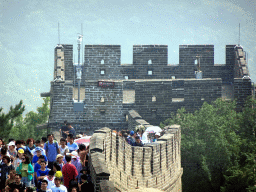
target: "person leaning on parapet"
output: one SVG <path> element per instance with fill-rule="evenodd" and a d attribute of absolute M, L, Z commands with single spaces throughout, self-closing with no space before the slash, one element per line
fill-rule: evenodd
<path fill-rule="evenodd" d="M 154 140 L 152 141 L 155 142 L 159 139 L 159 137 L 162 135 L 160 133 L 156 133 L 155 136 Z"/>
<path fill-rule="evenodd" d="M 130 136 L 128 136 L 128 142 L 130 145 L 134 145 L 132 144 L 135 143 L 135 137 L 136 135 L 134 131 L 130 131 Z"/>
<path fill-rule="evenodd" d="M 59 131 L 60 132 L 60 136 L 64 138 L 65 139 L 66 139 L 68 134 L 65 132 L 70 130 L 68 129 L 67 125 L 67 121 L 65 119 L 64 124 Z"/>
<path fill-rule="evenodd" d="M 143 145 L 143 143 L 141 141 L 139 136 L 136 136 L 135 138 L 135 142 L 131 145 L 134 146 L 138 146 L 142 147 Z"/>

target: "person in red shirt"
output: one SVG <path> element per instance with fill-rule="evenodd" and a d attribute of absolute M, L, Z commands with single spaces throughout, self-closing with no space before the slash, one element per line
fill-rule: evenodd
<path fill-rule="evenodd" d="M 71 164 L 71 157 L 70 155 L 66 155 L 65 158 L 65 160 L 68 162 L 63 166 L 62 171 L 64 182 L 64 186 L 68 188 L 69 190 L 69 182 L 72 180 L 76 180 L 76 178 L 78 175 L 78 174 L 77 170 L 75 166 Z"/>

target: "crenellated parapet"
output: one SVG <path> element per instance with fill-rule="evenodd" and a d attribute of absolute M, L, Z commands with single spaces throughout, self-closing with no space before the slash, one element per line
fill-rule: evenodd
<path fill-rule="evenodd" d="M 166 134 L 159 138 L 158 141 L 144 146 L 145 147 L 135 147 L 128 144 L 123 137 L 116 135 L 111 129 L 105 128 L 99 130 L 94 133 L 91 139 L 90 146 L 90 167 L 92 175 L 92 179 L 95 185 L 96 191 L 100 190 L 100 184 L 102 180 L 108 180 L 114 184 L 115 188 L 121 191 L 126 191 L 130 189 L 143 188 L 156 188 L 165 191 L 181 191 L 181 178 L 183 171 L 181 167 L 180 142 L 181 142 L 181 130 L 179 125 L 173 125 L 166 128 Z"/>

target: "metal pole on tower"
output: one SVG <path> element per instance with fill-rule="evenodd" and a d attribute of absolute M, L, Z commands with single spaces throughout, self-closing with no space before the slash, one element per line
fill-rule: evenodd
<path fill-rule="evenodd" d="M 60 35 L 59 22 L 58 23 L 58 34 L 59 44 L 60 46 Z"/>
<path fill-rule="evenodd" d="M 239 25 L 239 42 L 238 46 L 240 46 L 240 22 Z"/>
<path fill-rule="evenodd" d="M 78 88 L 78 102 L 80 102 L 80 87 L 82 72 L 80 62 L 80 47 L 82 40 L 82 35 L 79 35 L 78 38 L 77 42 L 78 44 L 78 64 L 76 69 L 78 70 L 76 70 L 77 72 Z"/>

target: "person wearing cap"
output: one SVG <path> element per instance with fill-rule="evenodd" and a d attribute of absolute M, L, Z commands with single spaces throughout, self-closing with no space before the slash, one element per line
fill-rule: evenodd
<path fill-rule="evenodd" d="M 53 170 L 55 173 L 55 177 L 61 178 L 62 182 L 63 180 L 63 176 L 61 168 L 56 161 L 55 163 L 54 161 L 53 166 Z"/>
<path fill-rule="evenodd" d="M 56 160 L 57 164 L 61 167 L 61 170 L 64 165 L 63 158 L 64 156 L 62 154 L 58 154 L 56 158 Z"/>
<path fill-rule="evenodd" d="M 38 160 L 39 158 L 42 154 L 43 149 L 39 147 L 36 147 L 35 149 L 36 155 L 33 156 L 32 163 L 35 164 Z M 47 158 L 44 154 L 43 157 L 44 155 L 44 159 L 47 163 Z"/>
<path fill-rule="evenodd" d="M 135 137 L 136 135 L 134 131 L 130 131 L 130 136 L 128 138 L 128 142 L 131 146 L 132 145 L 135 143 Z"/>
<path fill-rule="evenodd" d="M 13 164 L 15 168 L 16 169 L 22 161 L 22 159 L 24 155 L 24 151 L 21 147 L 19 150 L 18 148 L 18 153 L 17 151 L 18 157 L 16 157 Z"/>
<path fill-rule="evenodd" d="M 8 152 L 12 161 L 14 161 L 17 155 L 17 151 L 15 147 L 15 142 L 11 141 L 8 145 L 8 149 L 9 147 Z"/>
<path fill-rule="evenodd" d="M 35 147 L 31 152 L 33 155 L 34 157 L 36 155 L 36 151 L 34 150 L 38 147 L 40 147 L 42 149 L 41 153 L 42 155 L 46 155 L 45 150 L 44 150 L 42 145 L 41 144 L 40 140 L 36 140 L 35 143 L 36 148 Z"/>
<path fill-rule="evenodd" d="M 29 156 L 28 157 L 30 158 L 30 162 L 32 160 L 32 156 L 33 156 L 29 147 L 25 146 L 24 145 L 24 141 L 20 140 L 18 140 L 17 139 L 16 144 L 17 149 L 23 148 L 21 149 L 23 149 L 25 154 Z"/>
<path fill-rule="evenodd" d="M 158 131 L 155 135 L 155 140 L 154 138 L 153 142 L 156 142 L 161 135 Z"/>
<path fill-rule="evenodd" d="M 71 164 L 72 164 L 76 167 L 78 174 L 79 175 L 75 178 L 78 178 L 79 180 L 80 176 L 80 172 L 82 169 L 82 165 L 80 161 L 80 158 L 77 152 L 75 151 L 74 150 L 71 154 L 72 160 L 71 159 Z"/>

